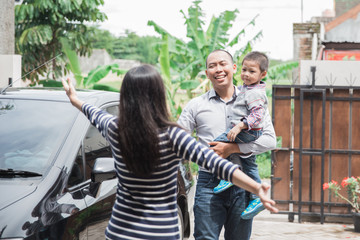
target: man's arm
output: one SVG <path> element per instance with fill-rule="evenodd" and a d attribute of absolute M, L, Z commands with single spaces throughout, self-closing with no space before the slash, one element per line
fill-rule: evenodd
<path fill-rule="evenodd" d="M 189 101 L 182 111 L 182 112 L 177 122 L 180 126 L 184 128 L 190 134 L 192 133 L 195 128 L 196 125 L 193 112 L 193 101 Z"/>

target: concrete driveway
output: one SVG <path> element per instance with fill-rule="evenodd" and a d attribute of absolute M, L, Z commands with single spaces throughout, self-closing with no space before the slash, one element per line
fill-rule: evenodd
<path fill-rule="evenodd" d="M 251 240 L 310 240 L 314 239 L 319 240 L 351 239 L 360 239 L 360 233 L 355 233 L 353 224 L 343 224 L 325 223 L 325 224 L 305 222 L 299 223 L 296 215 L 294 222 L 288 222 L 288 215 L 284 214 L 272 214 L 266 210 L 258 214 L 254 219 Z M 192 230 L 189 240 L 194 240 L 193 236 L 193 213 L 191 213 Z M 219 240 L 224 240 L 223 231 L 222 230 Z"/>

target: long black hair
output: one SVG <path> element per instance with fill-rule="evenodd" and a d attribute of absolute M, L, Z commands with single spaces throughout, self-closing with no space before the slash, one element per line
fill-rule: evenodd
<path fill-rule="evenodd" d="M 123 80 L 120 92 L 119 119 L 118 125 L 119 127 L 119 147 L 124 161 L 129 171 L 138 176 L 149 176 L 155 169 L 158 164 L 160 156 L 159 141 L 158 135 L 160 130 L 175 124 L 169 120 L 169 114 L 166 103 L 166 93 L 163 81 L 158 71 L 153 67 L 149 65 L 142 65 L 131 69 L 127 72 Z"/>

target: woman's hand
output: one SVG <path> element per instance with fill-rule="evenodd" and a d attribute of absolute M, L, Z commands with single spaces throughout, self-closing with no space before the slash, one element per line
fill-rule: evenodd
<path fill-rule="evenodd" d="M 81 108 L 84 103 L 84 102 L 80 100 L 77 96 L 76 90 L 75 89 L 70 79 L 68 77 L 67 82 L 63 79 L 62 80 L 63 87 L 69 99 L 73 106 L 74 106 L 80 110 L 81 110 Z"/>
<path fill-rule="evenodd" d="M 275 206 L 275 201 L 274 201 L 268 197 L 268 192 L 270 188 L 270 185 L 266 183 L 261 183 L 261 187 L 259 189 L 257 194 L 255 195 L 258 195 L 265 208 L 271 212 L 276 213 L 278 212 L 278 210 Z"/>
<path fill-rule="evenodd" d="M 261 184 L 256 182 L 239 169 L 237 169 L 233 172 L 232 181 L 236 186 L 237 186 L 255 194 L 259 197 L 265 208 L 271 212 L 276 213 L 278 212 L 278 210 L 275 206 L 275 201 L 274 201 L 268 197 L 268 192 L 271 186 L 266 183 L 261 183 Z"/>

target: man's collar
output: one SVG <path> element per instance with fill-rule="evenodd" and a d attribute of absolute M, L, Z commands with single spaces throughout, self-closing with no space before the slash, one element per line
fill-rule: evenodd
<path fill-rule="evenodd" d="M 216 92 L 213 87 L 209 92 L 209 99 L 218 97 L 219 99 L 220 97 Z M 233 98 L 237 98 L 236 97 L 239 93 L 240 92 L 239 88 L 233 85 L 233 86 L 235 89 L 235 90 L 233 94 Z"/>

